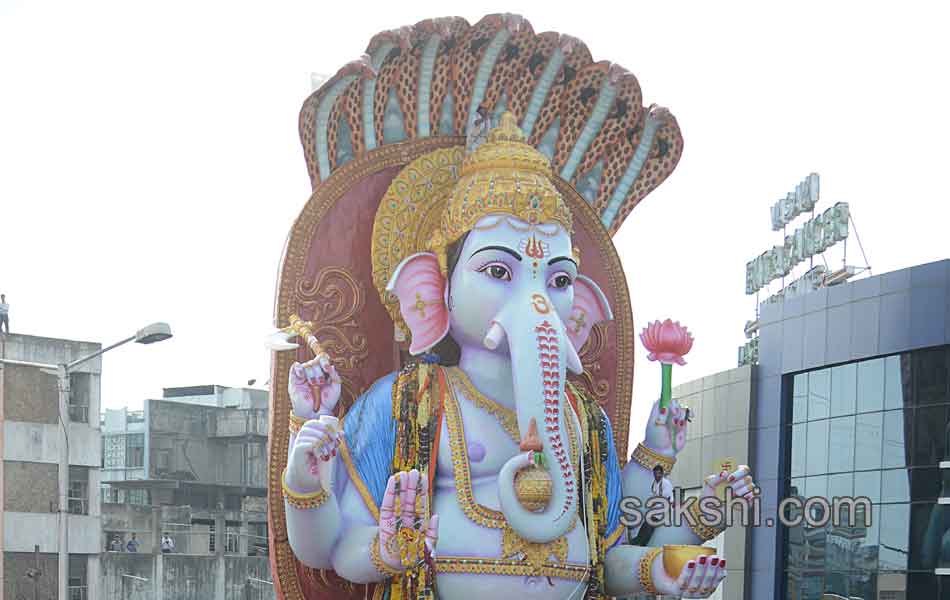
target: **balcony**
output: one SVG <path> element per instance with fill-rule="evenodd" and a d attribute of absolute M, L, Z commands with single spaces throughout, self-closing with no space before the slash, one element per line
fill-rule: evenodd
<path fill-rule="evenodd" d="M 256 436 L 268 436 L 268 422 L 266 410 L 242 410 L 235 411 L 230 414 L 220 414 L 216 416 L 212 437 L 222 438 Z"/>

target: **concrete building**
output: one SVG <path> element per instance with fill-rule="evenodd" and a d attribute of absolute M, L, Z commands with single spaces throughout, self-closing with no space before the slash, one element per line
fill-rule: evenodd
<path fill-rule="evenodd" d="M 146 400 L 142 411 L 106 410 L 103 417 L 102 494 L 103 509 L 102 548 L 115 550 L 102 555 L 103 599 L 127 600 L 134 598 L 161 600 L 260 600 L 274 598 L 267 548 L 266 506 L 268 393 L 264 390 L 215 386 L 165 388 L 162 399 Z M 162 554 L 160 546 L 161 536 L 167 533 L 175 541 L 174 553 Z M 126 551 L 133 533 L 138 544 L 135 554 Z"/>
<path fill-rule="evenodd" d="M 824 288 L 784 302 L 763 305 L 759 321 L 759 364 L 755 370 L 750 454 L 757 481 L 762 489 L 763 517 L 778 519 L 780 502 L 789 497 L 866 497 L 872 510 L 855 526 L 758 527 L 751 529 L 746 597 L 758 600 L 808 600 L 826 597 L 871 600 L 933 600 L 950 598 L 950 374 L 950 259 Z"/>
<path fill-rule="evenodd" d="M 68 569 L 70 596 L 78 600 L 100 597 L 98 587 L 100 567 L 100 516 L 99 469 L 101 458 L 99 414 L 101 361 L 97 358 L 83 364 L 70 374 L 66 423 L 60 422 L 58 377 L 34 366 L 0 363 L 0 522 L 3 556 L 0 573 L 2 597 L 11 600 L 19 598 L 56 598 L 58 586 L 59 523 L 61 518 L 66 518 L 68 530 Z M 94 343 L 12 334 L 0 337 L 0 359 L 36 363 L 63 364 L 94 353 L 102 347 Z M 68 449 L 68 484 L 66 506 L 60 508 L 58 471 L 60 455 Z M 68 433 L 66 448 L 60 443 L 63 427 Z"/>
<path fill-rule="evenodd" d="M 702 490 L 702 483 L 705 477 L 718 471 L 723 460 L 730 459 L 737 465 L 750 463 L 750 415 L 754 400 L 754 366 L 744 366 L 682 384 L 673 389 L 673 396 L 681 405 L 689 407 L 694 414 L 687 433 L 687 444 L 679 455 L 672 475 L 678 485 L 685 486 L 685 496 L 698 497 Z M 706 544 L 715 547 L 728 561 L 729 575 L 718 591 L 711 597 L 715 600 L 740 600 L 744 597 L 747 554 L 747 528 L 739 522 Z"/>

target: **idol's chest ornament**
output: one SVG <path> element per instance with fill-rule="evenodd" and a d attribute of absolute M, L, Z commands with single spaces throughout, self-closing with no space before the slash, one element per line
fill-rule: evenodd
<path fill-rule="evenodd" d="M 515 414 L 478 391 L 462 371 L 456 368 L 446 370 L 450 393 L 445 402 L 444 412 L 453 469 L 453 475 L 458 505 L 468 520 L 481 527 L 502 530 L 502 543 L 498 558 L 482 558 L 438 556 L 436 562 L 437 572 L 462 572 L 527 576 L 539 573 L 581 581 L 586 578 L 589 566 L 585 563 L 573 564 L 567 562 L 568 542 L 567 534 L 547 543 L 535 543 L 524 540 L 513 531 L 502 512 L 485 506 L 477 501 L 472 484 L 470 462 L 467 448 L 462 402 L 466 401 L 471 407 L 492 415 L 514 443 L 520 443 Z M 525 506 L 535 510 L 543 509 L 550 499 L 552 486 L 550 476 L 541 464 L 533 464 L 518 473 L 515 482 L 518 498 Z M 573 465 L 577 465 L 579 460 L 577 432 L 573 419 L 566 419 Z M 575 513 L 569 533 L 577 526 L 578 517 Z M 568 410 L 568 403 L 565 397 L 564 408 Z"/>

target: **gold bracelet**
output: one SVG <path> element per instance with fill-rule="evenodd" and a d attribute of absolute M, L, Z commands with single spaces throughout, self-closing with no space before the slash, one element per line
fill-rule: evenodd
<path fill-rule="evenodd" d="M 702 513 L 699 500 L 691 504 L 688 510 L 689 514 L 692 518 L 686 520 L 692 532 L 704 542 L 708 541 L 718 536 L 724 529 L 710 526 L 706 524 L 702 521 Z"/>
<path fill-rule="evenodd" d="M 307 509 L 318 508 L 328 500 L 331 495 L 325 490 L 321 489 L 315 492 L 303 494 L 294 491 L 289 488 L 286 482 L 287 471 L 285 470 L 282 476 L 282 484 L 283 496 L 290 505 L 300 509 Z"/>
<path fill-rule="evenodd" d="M 309 419 L 301 417 L 296 416 L 291 414 L 289 418 L 289 431 L 293 434 L 297 434 L 302 427 Z"/>
<path fill-rule="evenodd" d="M 374 566 L 379 572 L 388 577 L 398 576 L 402 574 L 402 572 L 389 566 L 382 558 L 380 552 L 380 542 L 378 533 L 373 540 L 370 547 L 370 554 L 371 560 Z"/>
<path fill-rule="evenodd" d="M 662 551 L 662 548 L 653 548 L 642 556 L 639 567 L 639 577 L 641 585 L 641 593 L 656 595 L 658 592 L 654 584 L 652 574 L 652 564 Z"/>
<path fill-rule="evenodd" d="M 665 456 L 649 448 L 640 442 L 631 456 L 631 460 L 651 471 L 658 465 L 663 466 L 665 475 L 670 474 L 676 462 L 676 458 Z"/>

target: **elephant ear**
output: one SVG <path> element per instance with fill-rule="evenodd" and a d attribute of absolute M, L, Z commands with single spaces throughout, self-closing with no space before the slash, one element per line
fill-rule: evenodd
<path fill-rule="evenodd" d="M 589 336 L 594 325 L 600 322 L 612 320 L 613 314 L 605 295 L 596 283 L 586 276 L 578 275 L 574 282 L 574 302 L 571 313 L 566 325 L 568 336 L 578 354 Z"/>
<path fill-rule="evenodd" d="M 411 332 L 410 354 L 417 355 L 428 351 L 447 335 L 449 328 L 449 318 L 446 302 L 446 280 L 442 275 L 437 257 L 431 253 L 417 253 L 406 258 L 398 265 L 391 278 L 386 289 L 398 298 L 401 314 Z"/>

